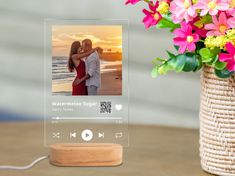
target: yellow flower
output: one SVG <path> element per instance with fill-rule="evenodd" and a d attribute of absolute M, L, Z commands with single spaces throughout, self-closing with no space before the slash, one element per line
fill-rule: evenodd
<path fill-rule="evenodd" d="M 224 49 L 226 44 L 226 43 L 231 42 L 235 45 L 235 28 L 233 29 L 231 29 L 227 31 L 225 35 L 217 36 L 208 36 L 205 40 L 205 46 L 208 48 L 213 49 L 217 47 L 221 49 Z"/>
<path fill-rule="evenodd" d="M 220 36 L 214 37 L 216 36 L 210 36 L 206 38 L 205 41 L 205 46 L 208 48 L 213 49 L 218 47 L 218 48 L 222 49 L 224 48 L 224 44 L 225 38 L 224 36 Z"/>
<path fill-rule="evenodd" d="M 158 6 L 157 11 L 161 14 L 167 14 L 169 11 L 169 4 L 167 2 L 161 1 L 159 4 L 159 8 Z"/>
<path fill-rule="evenodd" d="M 231 29 L 226 32 L 227 37 L 232 40 L 234 40 L 235 38 L 235 28 Z"/>
<path fill-rule="evenodd" d="M 230 7 L 231 8 L 235 8 L 235 0 L 230 0 L 230 5 L 229 3 Z"/>

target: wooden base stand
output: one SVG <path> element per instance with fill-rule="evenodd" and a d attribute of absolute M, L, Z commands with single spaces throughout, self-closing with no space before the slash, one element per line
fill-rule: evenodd
<path fill-rule="evenodd" d="M 122 146 L 118 144 L 102 143 L 76 143 L 70 144 L 63 143 L 59 144 L 54 144 L 50 146 L 50 163 L 56 166 L 117 166 L 121 164 L 122 164 L 123 147 Z"/>

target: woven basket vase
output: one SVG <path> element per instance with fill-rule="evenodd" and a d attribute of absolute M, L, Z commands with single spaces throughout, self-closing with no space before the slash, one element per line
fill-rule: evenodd
<path fill-rule="evenodd" d="M 221 79 L 217 77 L 214 73 L 214 69 L 210 67 L 205 66 L 202 73 L 201 80 L 201 92 L 200 117 L 200 150 L 201 164 L 203 169 L 208 172 L 213 174 L 225 176 L 235 176 L 235 75 L 234 75 L 227 79 Z"/>

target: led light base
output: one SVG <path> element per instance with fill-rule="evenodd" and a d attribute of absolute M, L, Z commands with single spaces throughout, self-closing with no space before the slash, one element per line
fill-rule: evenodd
<path fill-rule="evenodd" d="M 117 166 L 122 164 L 123 160 L 123 148 L 120 144 L 104 143 L 61 143 L 57 144 L 54 144 L 50 146 L 50 162 L 52 165 L 59 166 Z"/>

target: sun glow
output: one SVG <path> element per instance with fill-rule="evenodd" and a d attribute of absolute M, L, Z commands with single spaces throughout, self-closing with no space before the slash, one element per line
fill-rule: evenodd
<path fill-rule="evenodd" d="M 52 52 L 53 56 L 67 56 L 69 53 L 70 47 L 73 41 L 81 41 L 87 38 L 92 40 L 93 44 L 93 48 L 98 46 L 104 49 L 105 52 L 122 52 L 122 26 L 114 25 L 57 25 L 52 27 Z"/>

